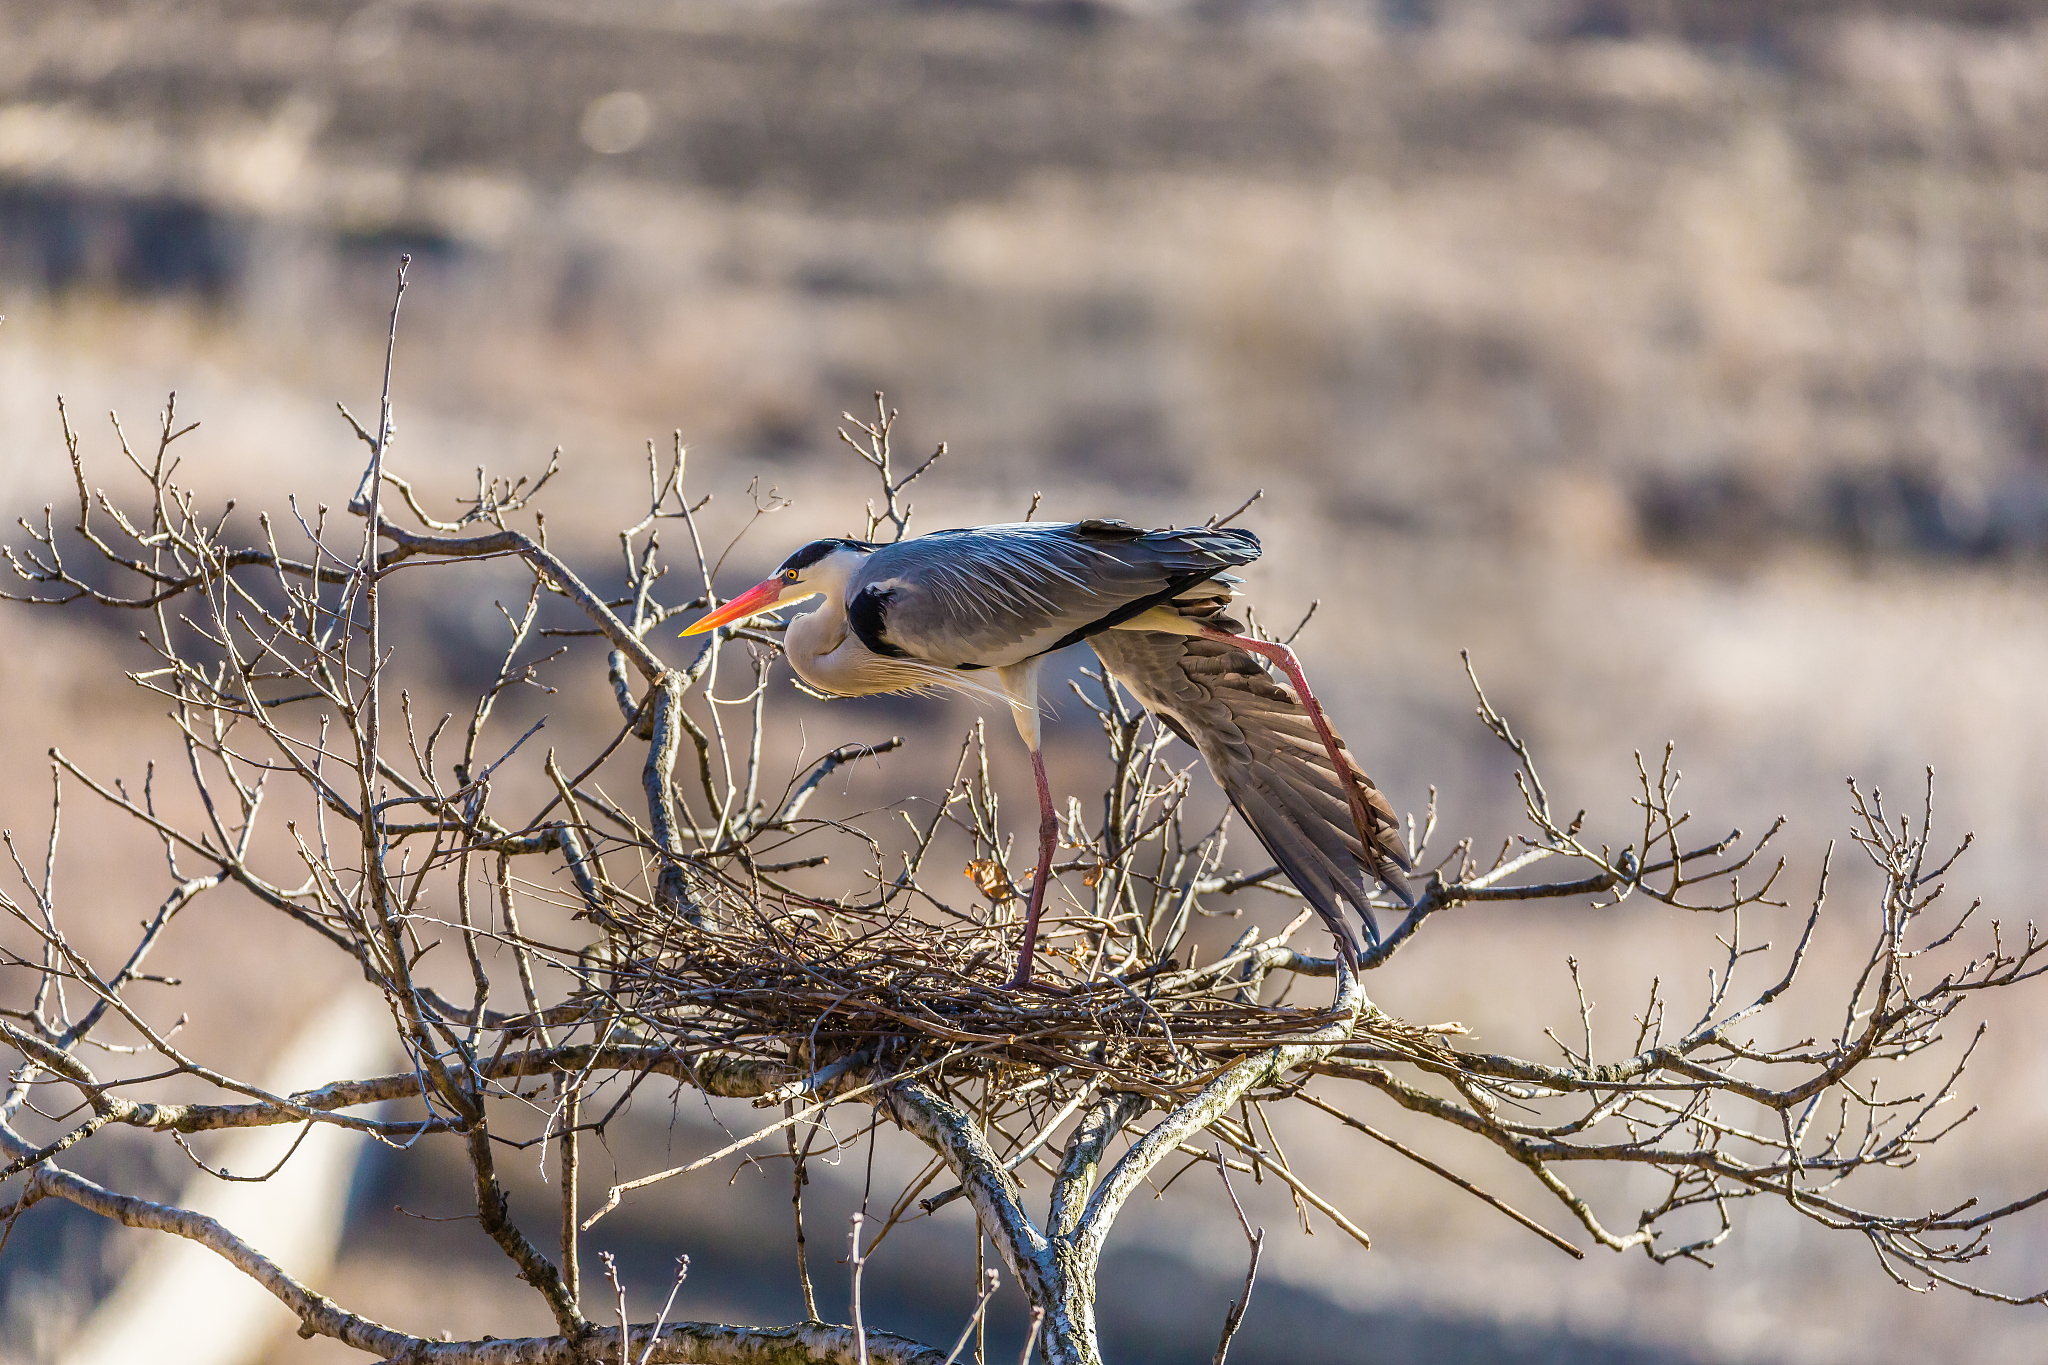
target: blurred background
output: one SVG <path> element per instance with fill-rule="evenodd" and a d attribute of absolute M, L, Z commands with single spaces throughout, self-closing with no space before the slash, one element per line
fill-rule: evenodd
<path fill-rule="evenodd" d="M 248 509 L 345 502 L 362 460 L 333 403 L 374 412 L 396 255 L 414 257 L 397 358 L 398 467 L 440 498 L 563 452 L 550 541 L 601 575 L 644 499 L 644 443 L 678 432 L 729 536 L 758 500 L 789 500 L 732 552 L 730 589 L 814 534 L 858 533 L 867 486 L 833 429 L 887 390 L 905 452 L 952 449 L 913 496 L 924 529 L 1024 515 L 1190 523 L 1266 490 L 1245 519 L 1268 545 L 1247 589 L 1275 627 L 1322 603 L 1300 645 L 1337 720 L 1401 808 L 1440 792 L 1448 830 L 1497 845 L 1520 809 L 1502 760 L 1471 715 L 1459 648 L 1536 747 L 1559 803 L 1625 832 L 1634 752 L 1675 741 L 1701 827 L 1760 829 L 1782 813 L 1795 903 L 1847 822 L 1845 775 L 1913 799 L 1932 765 L 1943 827 L 1979 840 L 1951 881 L 2009 924 L 2037 916 L 2048 793 L 2048 19 L 2022 0 L 1199 0 L 763 3 L 711 0 L 474 0 L 137 3 L 0 0 L 0 506 L 9 520 L 72 497 L 54 400 L 66 396 L 94 482 L 120 474 L 109 409 L 139 436 L 175 388 L 190 485 Z M 1368 1253 L 1256 1190 L 1269 1252 L 1234 1360 L 1413 1362 L 2003 1362 L 2047 1359 L 2040 1313 L 1892 1286 L 1867 1252 L 1773 1208 L 1749 1207 L 1714 1269 L 1557 1252 L 1418 1170 L 1304 1125 L 1288 1148 L 1376 1239 Z M 1584 961 L 1615 1050 L 1650 975 L 1698 985 L 1716 926 L 1635 907 L 1445 915 L 1372 986 L 1394 1013 L 1471 1024 L 1485 1045 L 1537 1055 L 1571 1008 L 1565 955 Z M 347 1305 L 422 1334 L 542 1331 L 546 1318 L 472 1227 L 405 1216 L 461 1213 L 457 1153 L 364 1160 L 329 1288 Z M 0 822 L 42 837 L 47 747 L 136 781 L 158 709 L 119 675 L 136 662 L 133 619 L 0 611 Z M 643 1316 L 679 1252 L 693 1256 L 680 1314 L 795 1320 L 785 1177 L 745 1168 L 617 1213 L 591 1245 L 619 1250 Z M 1216 1189 L 1139 1209 L 1118 1228 L 1100 1307 L 1112 1361 L 1205 1359 L 1242 1274 L 1243 1239 Z M 257 1075 L 339 974 L 252 907 L 221 902 L 177 949 L 193 1049 Z M 2048 1184 L 2048 999 L 1995 1016 L 1966 1095 L 1986 1111 L 1882 1193 L 1903 1210 Z M 0 1351 L 54 1361 L 144 1239 L 42 1207 L 0 1254 Z M 973 1296 L 959 1217 L 904 1229 L 869 1272 L 869 1322 L 949 1343 Z M 882 701 L 828 707 L 776 698 L 814 742 L 904 732 L 918 743 L 841 802 L 937 790 L 971 705 Z M 60 873 L 80 941 L 113 943 L 164 894 L 154 847 L 101 840 L 82 807 Z M 428 664 L 414 686 L 450 698 L 495 663 L 503 628 L 486 595 L 411 599 L 403 629 Z M 627 1174 L 712 1145 L 720 1116 L 661 1097 L 610 1136 Z M 854 1152 L 821 1176 L 811 1244 L 824 1312 L 843 1317 L 842 1219 L 866 1176 Z M 1824 1012 L 1872 912 L 1848 868 L 1808 1000 Z M 1984 1277 L 2028 1293 L 2048 1285 L 2048 1222 L 2002 1231 Z M 83 1168 L 171 1197 L 190 1171 L 104 1133 Z M 614 724 L 598 661 L 548 706 L 571 738 Z M 1056 774 L 1085 791 L 1098 740 L 1075 706 L 1052 728 Z M 1435 1154 L 1563 1227 L 1490 1152 L 1436 1140 Z M 350 1354 L 285 1332 L 268 1358 L 293 1363 Z M 548 1194 L 525 1162 L 516 1196 L 545 1225 Z M 918 1163 L 884 1145 L 876 1185 Z M 999 779 L 1029 784 L 1019 753 L 997 752 Z M 999 1340 L 1022 1338 L 1011 1288 Z"/>

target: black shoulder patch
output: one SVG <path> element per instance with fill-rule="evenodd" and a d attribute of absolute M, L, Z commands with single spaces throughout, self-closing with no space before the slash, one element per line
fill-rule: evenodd
<path fill-rule="evenodd" d="M 857 638 L 872 653 L 887 657 L 908 657 L 908 652 L 887 639 L 885 610 L 894 593 L 893 589 L 871 584 L 854 595 L 846 607 L 849 624 Z"/>
<path fill-rule="evenodd" d="M 1074 524 L 1074 531 L 1081 539 L 1089 540 L 1126 541 L 1137 539 L 1147 533 L 1118 519 L 1102 519 L 1090 518 Z"/>
<path fill-rule="evenodd" d="M 1133 619 L 1155 606 L 1164 604 L 1213 575 L 1213 570 L 1203 569 L 1171 578 L 1163 589 L 1150 595 L 1132 600 L 1099 618 L 1070 632 L 1039 653 L 1048 654 Z"/>

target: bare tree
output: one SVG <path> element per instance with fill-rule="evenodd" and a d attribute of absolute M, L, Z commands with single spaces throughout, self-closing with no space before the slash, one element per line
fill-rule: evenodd
<path fill-rule="evenodd" d="M 262 1285 L 317 1334 L 383 1358 L 485 1365 L 573 1360 L 953 1362 L 952 1354 L 864 1326 L 811 1320 L 779 1328 L 683 1321 L 613 1327 L 579 1271 L 579 1239 L 634 1192 L 746 1152 L 788 1147 L 801 1235 L 804 1139 L 831 1105 L 860 1105 L 931 1153 L 874 1234 L 853 1229 L 854 1276 L 892 1225 L 963 1201 L 1034 1305 L 1037 1348 L 1057 1365 L 1098 1361 L 1094 1307 L 1102 1248 L 1128 1200 L 1170 1164 L 1266 1174 L 1362 1243 L 1368 1234 L 1288 1165 L 1267 1111 L 1309 1107 L 1414 1161 L 1575 1257 L 1583 1244 L 1698 1261 L 1727 1236 L 1738 1204 L 1762 1197 L 1868 1243 L 1887 1276 L 2000 1297 L 1963 1277 L 1997 1223 L 2046 1198 L 1891 1213 L 1861 1195 L 1864 1174 L 1909 1164 L 1952 1129 L 1936 1120 L 1974 1046 L 1965 1043 L 1928 1089 L 1881 1100 L 1873 1077 L 1938 1046 L 1957 1009 L 2040 974 L 2042 943 L 1943 906 L 1941 880 L 1966 846 L 1937 851 L 1931 797 L 1908 817 L 1853 789 L 1854 841 L 1882 882 L 1860 970 L 1828 983 L 1840 1020 L 1830 1033 L 1767 1045 L 1826 908 L 1824 873 L 1789 949 L 1756 940 L 1755 920 L 1788 908 L 1765 836 L 1691 842 L 1670 753 L 1639 768 L 1623 846 L 1597 842 L 1552 799 L 1529 748 L 1473 681 L 1480 721 L 1512 755 L 1528 827 L 1487 860 L 1468 838 L 1435 855 L 1435 803 L 1407 832 L 1427 889 L 1363 966 L 1384 967 L 1439 913 L 1486 901 L 1644 902 L 1723 925 L 1703 996 L 1682 1002 L 1652 982 L 1625 1050 L 1596 1053 L 1588 1002 L 1553 1062 L 1469 1050 L 1455 1025 L 1415 1026 L 1375 1009 L 1362 976 L 1295 943 L 1309 913 L 1198 963 L 1189 925 L 1250 894 L 1290 895 L 1275 868 L 1232 869 L 1222 825 L 1195 825 L 1172 740 L 1103 678 L 1080 693 L 1105 735 L 1111 774 L 1096 815 L 1071 807 L 1040 952 L 1057 991 L 1023 996 L 1000 989 L 1019 899 L 978 726 L 935 800 L 851 822 L 812 811 L 829 774 L 901 741 L 837 746 L 779 784 L 763 758 L 777 627 L 726 629 L 680 668 L 648 646 L 649 632 L 713 601 L 714 556 L 685 480 L 684 449 L 647 456 L 647 499 L 620 534 L 620 590 L 600 590 L 548 542 L 536 499 L 555 473 L 479 482 L 454 515 L 436 519 L 392 464 L 390 362 L 352 523 L 297 509 L 246 534 L 177 481 L 180 424 L 168 405 L 152 451 L 119 444 L 142 493 L 128 502 L 95 488 L 65 418 L 78 507 L 64 533 L 49 510 L 11 561 L 25 601 L 138 612 L 155 660 L 130 678 L 168 703 L 197 817 L 52 753 L 58 802 L 81 790 L 162 841 L 170 890 L 119 964 L 91 960 L 73 944 L 53 882 L 58 820 L 38 854 L 7 836 L 22 894 L 0 896 L 12 924 L 0 1036 L 20 1056 L 0 1111 L 9 1222 L 49 1198 L 202 1243 Z M 330 1301 L 208 1217 L 95 1184 L 65 1166 L 71 1150 L 116 1124 L 173 1139 L 232 1126 L 337 1124 L 402 1150 L 445 1133 L 467 1151 L 478 1224 L 554 1317 L 550 1338 L 429 1341 Z M 271 1094 L 182 1051 L 142 968 L 187 904 L 232 888 L 296 923 L 310 947 L 343 954 L 388 1003 L 406 1069 Z M 499 665 L 460 719 L 417 715 L 384 625 L 394 595 L 427 572 L 442 596 L 480 591 L 445 579 L 511 559 L 527 574 Z M 783 1113 L 727 1147 L 579 1201 L 580 1147 L 649 1075 Z M 1484 1138 L 1525 1167 L 1563 1232 L 1360 1117 L 1386 1102 Z M 608 744 L 564 755 L 496 723 L 495 703 L 528 684 L 609 690 L 620 718 Z M 563 1193 L 560 1246 L 538 1246 L 514 1221 L 498 1171 L 507 1122 L 538 1102 Z M 881 485 L 867 532 L 904 535 L 911 509 L 889 448 L 892 415 L 880 398 L 856 445 Z M 1658 1198 L 1630 1212 L 1595 1209 L 1577 1172 L 1586 1166 L 1647 1165 L 1664 1177 Z M 973 844 L 970 899 L 930 861 L 951 840 Z M 1262 1240 L 1246 1222 L 1253 1265 L 1222 1331 L 1220 1362 L 1250 1296 Z M 461 954 L 454 985 L 421 962 L 440 943 Z M 1286 1003 L 1300 981 L 1331 983 L 1320 1004 Z M 171 1102 L 166 1087 L 199 1081 L 212 1102 Z M 677 573 L 661 535 L 685 542 Z"/>

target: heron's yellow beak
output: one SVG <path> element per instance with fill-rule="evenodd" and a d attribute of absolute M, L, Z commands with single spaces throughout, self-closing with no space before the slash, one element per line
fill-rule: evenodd
<path fill-rule="evenodd" d="M 684 637 L 695 635 L 757 615 L 778 605 L 781 592 L 785 585 L 781 577 L 777 576 L 765 581 L 704 616 L 679 634 Z"/>

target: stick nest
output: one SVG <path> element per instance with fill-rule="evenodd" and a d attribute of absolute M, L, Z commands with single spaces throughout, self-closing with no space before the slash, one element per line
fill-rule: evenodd
<path fill-rule="evenodd" d="M 702 928 L 642 911 L 613 925 L 612 960 L 607 970 L 615 1002 L 642 1032 L 686 1052 L 714 1049 L 786 1060 L 793 1055 L 816 1063 L 860 1053 L 894 1071 L 943 1059 L 946 1070 L 1114 1075 L 1118 1088 L 1166 1097 L 1192 1093 L 1221 1068 L 1256 1050 L 1289 1043 L 1338 1021 L 1332 1009 L 1259 1002 L 1256 996 L 1277 959 L 1329 976 L 1328 965 L 1285 948 L 1287 934 L 1243 945 L 1208 966 L 1185 967 L 1170 958 L 1119 974 L 1094 961 L 1082 937 L 1048 914 L 1049 940 L 1081 939 L 1081 947 L 1041 949 L 1037 984 L 1019 993 L 1006 988 L 1017 929 L 997 913 L 986 923 L 931 924 L 898 911 L 755 914 L 741 927 Z M 1403 1055 L 1446 1055 L 1435 1035 L 1370 1009 L 1354 1029 L 1354 1042 L 1372 1041 Z"/>

